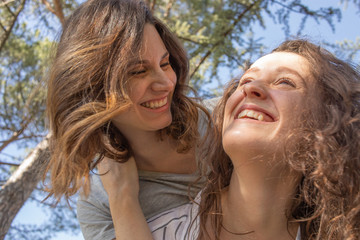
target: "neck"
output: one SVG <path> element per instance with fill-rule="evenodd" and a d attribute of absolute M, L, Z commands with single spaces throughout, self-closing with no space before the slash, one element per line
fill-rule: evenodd
<path fill-rule="evenodd" d="M 229 186 L 222 194 L 223 225 L 225 229 L 234 233 L 245 232 L 253 232 L 245 235 L 237 235 L 228 233 L 226 230 L 222 231 L 225 239 L 295 239 L 297 231 L 298 225 L 288 222 L 287 213 L 291 205 L 297 178 L 291 175 L 285 169 L 281 169 L 274 170 L 274 166 L 268 166 L 269 159 L 258 159 L 248 164 L 243 164 L 240 166 L 234 166 L 234 169 Z"/>
<path fill-rule="evenodd" d="M 195 153 L 193 149 L 188 152 L 184 154 L 178 153 L 176 148 L 177 146 L 176 142 L 167 135 L 162 136 L 161 140 L 156 132 L 143 132 L 140 134 L 134 134 L 127 138 L 132 148 L 137 166 L 139 170 L 148 171 L 162 172 L 175 173 L 193 173 L 196 169 Z"/>

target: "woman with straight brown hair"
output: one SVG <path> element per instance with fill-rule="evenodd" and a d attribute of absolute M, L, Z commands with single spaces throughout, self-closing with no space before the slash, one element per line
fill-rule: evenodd
<path fill-rule="evenodd" d="M 210 173 L 207 177 L 206 186 L 192 203 L 175 208 L 147 220 L 153 237 L 148 235 L 147 239 L 159 239 L 238 240 L 245 239 L 268 240 L 306 240 L 311 239 L 322 240 L 335 239 L 356 240 L 360 238 L 360 73 L 350 65 L 338 59 L 324 49 L 305 40 L 290 40 L 283 43 L 271 53 L 255 61 L 240 78 L 231 81 L 215 111 L 214 131 L 210 132 L 208 148 L 204 151 L 207 157 Z"/>
<path fill-rule="evenodd" d="M 49 164 L 50 178 L 49 195 L 59 200 L 63 196 L 68 199 L 82 188 L 84 192 L 78 202 L 78 216 L 82 230 L 86 239 L 109 239 L 118 238 L 131 229 L 121 229 L 117 227 L 122 225 L 120 214 L 131 213 L 126 222 L 132 224 L 132 216 L 143 213 L 148 217 L 188 202 L 188 184 L 198 178 L 197 169 L 196 148 L 199 137 L 198 124 L 206 125 L 207 114 L 205 109 L 186 96 L 188 89 L 188 60 L 184 49 L 167 27 L 151 14 L 144 2 L 137 0 L 89 0 L 79 6 L 67 20 L 57 47 L 56 55 L 49 74 L 47 104 L 51 135 L 51 159 Z M 190 194 L 195 196 L 201 187 L 201 183 L 192 188 Z M 89 175 L 98 167 L 98 174 Z M 136 202 L 140 202 L 141 210 Z"/>

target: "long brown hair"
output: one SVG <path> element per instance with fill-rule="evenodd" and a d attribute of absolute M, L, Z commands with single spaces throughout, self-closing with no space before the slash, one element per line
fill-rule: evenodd
<path fill-rule="evenodd" d="M 321 105 L 316 113 L 306 116 L 305 125 L 289 134 L 290 144 L 284 147 L 285 159 L 292 170 L 301 174 L 302 178 L 299 183 L 296 196 L 293 202 L 293 206 L 288 215 L 288 221 L 295 221 L 300 222 L 302 239 L 341 239 L 354 240 L 360 238 L 360 129 L 360 75 L 356 68 L 338 59 L 329 52 L 322 48 L 305 40 L 290 40 L 284 42 L 272 52 L 288 52 L 295 53 L 306 58 L 309 63 L 312 75 L 316 80 L 317 104 Z M 229 184 L 233 169 L 231 161 L 222 148 L 221 137 L 224 109 L 226 102 L 238 85 L 238 81 L 233 79 L 228 86 L 221 101 L 215 110 L 214 131 L 210 132 L 212 145 L 205 151 L 208 157 L 211 172 L 208 176 L 207 185 L 202 193 L 199 213 L 200 217 L 200 228 L 199 239 L 205 239 L 208 233 L 206 224 L 209 220 L 215 234 L 214 239 L 218 240 L 222 229 L 221 201 L 220 192 Z"/>
<path fill-rule="evenodd" d="M 176 74 L 177 78 L 171 109 L 173 121 L 169 127 L 159 131 L 159 140 L 165 134 L 178 141 L 177 152 L 186 152 L 193 147 L 198 135 L 197 127 L 198 117 L 198 108 L 205 110 L 185 95 L 187 90 L 189 64 L 186 53 L 177 39 L 162 22 L 153 16 L 143 1 L 135 0 L 90 0 L 80 5 L 66 21 L 57 49 L 53 64 L 49 74 L 47 108 L 51 134 L 51 159 L 48 167 L 51 171 L 51 185 L 48 190 L 58 201 L 64 194 L 66 199 L 75 194 L 80 187 L 84 187 L 85 193 L 88 192 L 89 173 L 105 155 L 110 157 L 120 162 L 126 161 L 132 154 L 131 147 L 126 139 L 111 123 L 112 118 L 126 109 L 131 103 L 127 92 L 128 74 L 128 62 L 139 54 L 145 24 L 149 23 L 155 26 L 170 55 L 170 63 Z"/>

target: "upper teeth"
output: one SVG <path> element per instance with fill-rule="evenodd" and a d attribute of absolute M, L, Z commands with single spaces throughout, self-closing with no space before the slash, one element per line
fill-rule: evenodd
<path fill-rule="evenodd" d="M 165 98 L 161 100 L 151 101 L 146 102 L 141 104 L 142 106 L 153 109 L 162 107 L 162 106 L 166 105 L 167 101 L 167 97 L 165 97 Z"/>
<path fill-rule="evenodd" d="M 259 121 L 263 121 L 264 119 L 263 113 L 257 112 L 253 110 L 243 110 L 238 116 L 239 119 L 245 117 L 247 117 L 259 120 Z"/>

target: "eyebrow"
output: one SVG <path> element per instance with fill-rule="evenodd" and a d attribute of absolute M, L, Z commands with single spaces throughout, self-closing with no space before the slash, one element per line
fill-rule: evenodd
<path fill-rule="evenodd" d="M 249 69 L 245 71 L 243 75 L 247 74 L 251 72 L 257 72 L 261 70 L 257 67 L 253 67 L 255 68 L 249 68 Z"/>
<path fill-rule="evenodd" d="M 147 60 L 135 60 L 134 62 L 130 62 L 129 64 L 130 66 L 137 65 L 145 65 L 149 63 L 149 61 Z M 169 56 L 169 52 L 166 52 L 162 55 L 161 60 L 162 60 Z"/>

